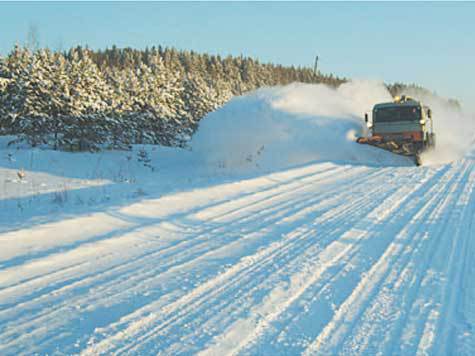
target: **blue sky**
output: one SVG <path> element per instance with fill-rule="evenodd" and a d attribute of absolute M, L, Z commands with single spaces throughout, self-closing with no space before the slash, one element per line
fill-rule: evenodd
<path fill-rule="evenodd" d="M 353 78 L 379 79 L 388 82 L 400 81 L 420 83 L 442 95 L 461 99 L 467 107 L 475 111 L 475 73 L 474 69 L 475 51 L 475 3 L 351 2 L 347 3 L 295 2 L 247 2 L 243 3 L 207 2 L 199 3 L 177 2 L 96 3 L 88 2 L 80 3 L 0 3 L 0 53 L 4 55 L 17 43 L 24 43 L 28 29 L 32 25 L 38 28 L 40 45 L 56 49 L 64 49 L 77 44 L 88 45 L 93 48 L 105 48 L 115 44 L 120 47 L 129 46 L 139 48 L 159 44 L 205 52 L 251 56 L 276 63 L 312 66 L 315 54 L 319 53 L 322 72 Z"/>

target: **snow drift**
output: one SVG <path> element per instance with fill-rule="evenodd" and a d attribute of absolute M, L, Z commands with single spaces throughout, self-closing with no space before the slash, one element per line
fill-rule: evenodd
<path fill-rule="evenodd" d="M 344 84 L 335 89 L 322 85 L 294 84 L 283 87 L 265 88 L 241 97 L 234 98 L 222 108 L 210 114 L 201 121 L 200 127 L 192 142 L 192 148 L 206 163 L 229 169 L 242 169 L 256 167 L 270 169 L 281 168 L 313 161 L 328 161 L 376 165 L 413 165 L 409 158 L 397 156 L 385 151 L 355 143 L 355 137 L 364 133 L 365 125 L 362 119 L 363 113 L 371 110 L 374 103 L 391 100 L 391 96 L 382 83 L 366 81 L 357 81 Z"/>

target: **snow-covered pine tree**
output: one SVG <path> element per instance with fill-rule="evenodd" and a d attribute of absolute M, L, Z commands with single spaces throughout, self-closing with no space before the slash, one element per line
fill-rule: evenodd
<path fill-rule="evenodd" d="M 54 141 L 53 145 L 55 149 L 65 146 L 68 142 L 65 141 L 66 127 L 67 122 L 80 113 L 72 101 L 71 92 L 71 84 L 69 80 L 69 74 L 70 66 L 64 56 L 58 53 L 51 54 L 52 59 L 51 68 L 52 72 L 51 75 L 52 87 L 49 93 L 49 108 L 51 124 L 51 132 Z"/>
<path fill-rule="evenodd" d="M 191 128 L 188 122 L 184 104 L 181 96 L 183 89 L 183 81 L 179 71 L 172 71 L 165 68 L 163 61 L 159 55 L 152 55 L 149 59 L 150 65 L 143 71 L 146 72 L 144 86 L 147 88 L 142 95 L 145 106 L 145 111 L 153 116 L 152 120 L 153 130 L 158 133 L 159 143 L 170 146 L 175 145 L 181 145 L 185 135 L 190 134 Z"/>
<path fill-rule="evenodd" d="M 71 117 L 68 124 L 65 128 L 65 140 L 69 145 L 71 149 L 96 149 L 100 145 L 108 142 L 108 132 L 115 123 L 106 120 L 110 108 L 109 106 L 112 101 L 113 92 L 95 63 L 91 59 L 88 50 L 72 49 L 69 70 L 69 81 L 71 105 L 75 108 L 75 115 Z"/>
<path fill-rule="evenodd" d="M 51 81 L 51 75 L 52 73 L 50 57 L 51 53 L 45 50 L 38 51 L 33 54 L 28 50 L 17 46 L 14 51 L 10 54 L 6 61 L 6 66 L 8 69 L 10 80 L 2 97 L 2 102 L 0 106 L 2 111 L 8 110 L 8 113 L 2 113 L 3 122 L 2 126 L 10 128 L 11 132 L 19 135 L 20 139 L 24 139 L 34 145 L 47 143 L 47 137 L 50 131 L 50 119 L 51 107 L 50 103 Z"/>
<path fill-rule="evenodd" d="M 0 105 L 3 101 L 3 96 L 6 95 L 6 89 L 11 79 L 9 73 L 5 58 L 1 56 L 0 57 Z M 4 124 L 2 111 L 0 106 L 0 109 L 0 135 L 4 135 L 9 134 L 9 132 Z"/>
<path fill-rule="evenodd" d="M 216 109 L 219 105 L 219 96 L 216 90 L 212 87 L 199 75 L 189 73 L 184 81 L 184 88 L 182 96 L 185 110 L 189 116 L 188 120 L 193 131 L 196 130 L 197 126 L 198 120 L 202 118 L 208 113 Z"/>
<path fill-rule="evenodd" d="M 0 115 L 2 131 L 11 134 L 16 133 L 21 134 L 20 125 L 20 121 L 22 117 L 24 104 L 27 96 L 26 88 L 28 84 L 32 58 L 31 54 L 25 49 L 15 45 L 14 49 L 6 58 L 3 65 L 4 76 L 8 78 L 2 95 L 0 98 Z"/>
<path fill-rule="evenodd" d="M 239 95 L 243 94 L 243 86 L 242 79 L 240 73 L 239 67 L 236 62 L 236 59 L 231 56 L 229 56 L 224 59 L 223 64 L 223 69 L 225 77 L 229 85 L 232 95 Z"/>
<path fill-rule="evenodd" d="M 52 78 L 53 74 L 53 62 L 50 51 L 45 50 L 39 50 L 32 55 L 32 61 L 29 66 L 29 76 L 26 80 L 26 84 L 24 88 L 26 92 L 26 97 L 23 103 L 21 122 L 21 132 L 26 135 L 27 140 L 34 145 L 44 144 L 48 144 L 48 137 L 53 127 L 51 124 L 55 117 L 52 118 L 51 97 L 53 86 Z"/>
<path fill-rule="evenodd" d="M 6 86 L 9 81 L 10 77 L 8 72 L 8 68 L 6 63 L 6 59 L 2 56 L 0 54 L 0 93 L 2 93 L 6 87 Z"/>
<path fill-rule="evenodd" d="M 122 75 L 119 77 L 121 82 L 119 92 L 121 96 L 120 103 L 120 107 L 116 111 L 122 118 L 121 122 L 123 130 L 119 127 L 113 132 L 115 141 L 124 141 L 132 143 L 154 143 L 153 137 L 153 133 L 145 116 L 145 103 L 144 92 L 148 90 L 146 77 L 148 74 L 148 68 L 143 64 L 130 67 L 124 68 Z M 120 136 L 125 136 L 122 140 Z"/>

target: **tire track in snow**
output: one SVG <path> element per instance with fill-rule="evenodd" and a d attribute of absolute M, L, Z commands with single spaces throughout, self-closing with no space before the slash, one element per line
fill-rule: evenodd
<path fill-rule="evenodd" d="M 286 202 L 283 195 L 281 199 L 285 201 L 280 204 L 271 205 L 270 208 L 267 208 L 259 211 L 259 213 L 265 212 L 269 212 L 268 216 L 269 215 L 273 214 L 277 211 L 281 210 L 288 206 L 292 206 L 293 202 Z M 281 194 L 291 193 L 290 194 L 294 195 L 298 192 L 300 188 L 310 188 L 308 187 L 317 181 L 301 184 L 299 188 L 294 188 Z M 211 227 L 213 228 L 201 230 L 196 236 L 199 237 L 204 234 L 210 232 L 218 232 L 218 229 L 223 229 L 220 227 Z M 253 205 L 264 203 L 268 203 L 269 199 L 273 199 L 277 196 L 274 195 L 265 199 L 254 202 L 251 205 L 243 207 L 246 209 Z M 240 220 L 237 223 L 241 226 L 243 221 L 248 221 L 244 218 Z M 250 219 L 255 219 L 255 214 L 250 214 Z M 30 280 L 25 280 L 21 282 L 26 284 Z M 184 241 L 178 241 L 181 242 L 190 242 L 188 238 Z M 225 217 L 227 214 L 223 214 L 219 217 Z M 294 198 L 295 202 L 299 200 L 299 198 Z M 14 285 L 7 287 L 16 287 Z M 187 245 L 186 247 L 188 248 L 191 246 Z M 7 275 L 10 273 L 5 273 L 3 274 Z M 178 247 L 178 246 L 170 246 L 173 247 Z M 64 269 L 64 266 L 60 267 Z M 57 273 L 54 270 L 53 273 Z M 233 226 L 232 224 L 228 226 Z M 59 257 L 62 255 L 58 255 Z M 182 247 L 186 246 L 179 246 Z"/>
<path fill-rule="evenodd" d="M 337 247 L 339 249 L 339 253 L 325 263 L 327 268 L 320 272 L 317 265 L 311 273 L 301 279 L 307 279 L 306 283 L 287 299 L 283 301 L 282 307 L 274 312 L 262 315 L 258 315 L 258 320 L 252 320 L 249 325 L 250 332 L 246 335 L 242 333 L 238 334 L 238 330 L 243 327 L 241 323 L 236 323 L 234 327 L 227 331 L 225 336 L 218 339 L 204 354 L 218 354 L 227 353 L 236 354 L 243 348 L 254 342 L 266 332 L 274 321 L 293 303 L 297 301 L 306 290 L 319 281 L 326 269 L 330 268 L 334 269 L 340 259 L 345 258 L 350 259 L 357 254 L 361 247 L 361 243 L 367 240 L 369 233 L 357 224 L 355 228 L 346 232 L 339 240 L 334 242 L 341 245 Z M 387 210 L 382 208 L 383 216 L 379 218 L 382 223 L 389 214 L 406 201 L 408 190 L 405 186 L 401 188 L 393 195 L 398 196 L 395 204 Z M 379 214 L 373 211 L 366 220 L 373 220 L 372 216 L 375 217 Z M 345 246 L 345 239 L 356 240 L 353 244 L 350 242 Z M 384 200 L 384 196 L 382 196 L 380 200 Z M 427 183 L 425 181 L 421 186 Z M 337 269 L 336 273 L 341 271 Z M 332 273 L 331 277 L 335 277 Z M 258 325 L 253 327 L 250 325 Z M 239 338 L 235 337 L 239 334 Z M 370 226 L 369 231 L 372 231 Z"/>
<path fill-rule="evenodd" d="M 388 335 L 401 340 L 400 352 L 409 352 L 425 354 L 434 341 L 435 334 L 441 332 L 447 325 L 439 322 L 440 317 L 441 297 L 441 289 L 452 288 L 452 280 L 447 278 L 447 267 L 456 262 L 450 260 L 450 256 L 454 251 L 454 247 L 459 245 L 459 237 L 457 237 L 458 224 L 464 223 L 465 209 L 464 204 L 459 204 L 463 199 L 464 193 L 469 186 L 468 182 L 473 168 L 464 161 L 465 173 L 442 201 L 446 208 L 441 211 L 439 220 L 432 219 L 433 228 L 429 230 L 428 238 L 430 245 L 426 248 L 430 251 L 425 253 L 422 266 L 425 268 L 419 268 L 419 261 L 414 261 L 418 267 L 415 274 L 418 277 L 407 293 L 409 302 L 405 309 L 405 314 L 398 326 L 395 333 Z M 455 227 L 451 221 L 457 221 Z M 395 345 L 389 345 L 393 350 Z M 438 323 L 443 327 L 437 327 Z M 429 219 L 428 224 L 432 222 Z M 410 293 L 412 289 L 416 290 Z"/>
<path fill-rule="evenodd" d="M 351 294 L 337 310 L 333 318 L 312 344 L 306 349 L 305 354 L 311 354 L 348 352 L 350 350 L 345 349 L 341 349 L 345 340 L 354 330 L 357 323 L 371 304 L 372 300 L 376 296 L 395 263 L 397 263 L 404 250 L 404 244 L 396 240 L 389 245 L 384 253 L 364 276 Z M 430 212 L 437 207 L 437 203 L 444 197 L 443 193 L 449 189 L 452 182 L 454 182 L 460 173 L 458 169 L 452 167 L 448 174 L 448 177 L 445 178 L 444 189 L 438 189 L 437 185 L 432 186 L 425 184 L 422 188 L 422 192 L 418 189 L 412 193 L 406 205 L 409 210 L 401 209 L 402 213 L 395 214 L 390 220 L 394 225 L 393 230 L 385 231 L 390 236 L 392 231 L 400 231 L 404 229 L 407 220 L 411 217 L 413 213 L 424 212 Z M 448 165 L 444 170 L 449 170 Z M 427 195 L 429 198 L 425 202 Z"/>
<path fill-rule="evenodd" d="M 124 352 L 126 350 L 122 350 L 121 348 L 120 352 Z M 381 186 L 379 187 L 383 186 L 380 184 L 376 186 Z M 356 211 L 357 209 L 356 205 L 354 208 L 356 208 Z M 248 286 L 247 284 L 246 286 Z"/>
<path fill-rule="evenodd" d="M 69 287 L 68 289 L 70 289 Z"/>
<path fill-rule="evenodd" d="M 292 290 L 297 289 L 300 283 L 294 276 L 309 272 L 314 275 L 315 260 L 315 256 L 328 245 L 321 246 L 323 247 L 315 250 L 311 244 L 311 248 L 306 248 L 302 254 L 295 254 L 295 257 L 289 263 L 278 270 L 273 272 L 271 276 L 264 279 L 259 279 L 254 276 L 253 278 L 260 281 L 259 285 L 254 289 L 248 290 L 247 295 L 251 295 L 254 293 L 262 293 L 264 281 L 268 285 L 267 289 L 269 289 L 271 295 L 285 294 Z M 181 338 L 179 342 L 167 349 L 167 353 L 180 353 L 185 352 L 183 349 L 183 344 L 188 342 L 192 345 L 192 341 L 188 341 L 191 337 Z M 295 282 L 289 286 L 285 286 L 285 291 L 279 287 L 273 288 L 278 281 L 274 284 L 271 279 L 275 276 Z M 235 310 L 235 303 L 230 303 L 230 308 L 221 311 L 214 319 L 222 321 L 224 315 L 233 314 L 237 314 Z M 339 234 L 334 233 L 335 223 L 331 228 L 324 230 L 322 234 L 326 237 L 327 242 L 333 241 Z M 239 330 L 245 325 L 254 326 L 255 322 L 241 323 L 242 319 L 237 321 L 231 319 L 228 324 L 236 322 L 239 325 L 234 329 Z M 260 316 L 264 315 L 264 310 L 257 309 L 256 314 Z M 265 303 L 269 306 L 269 299 L 273 299 L 268 295 L 265 299 Z M 362 208 L 355 204 L 354 209 Z M 249 283 L 245 283 L 246 287 L 249 287 Z M 315 222 L 312 226 L 318 226 Z M 220 331 L 224 325 L 220 325 Z M 212 323 L 212 320 L 205 323 Z M 240 333 L 239 337 L 244 336 Z M 201 329 L 204 326 L 199 325 Z M 265 269 L 267 273 L 269 269 Z"/>
<path fill-rule="evenodd" d="M 308 185 L 306 181 L 301 182 L 299 187 L 296 188 L 292 186 L 291 188 L 282 192 L 276 193 L 262 199 L 257 200 L 249 205 L 243 207 L 246 209 L 257 204 L 268 203 L 272 199 L 276 199 L 280 197 L 283 201 L 286 194 L 290 194 L 294 195 L 301 188 L 307 188 L 315 182 L 315 181 L 308 183 Z M 0 281 L 4 284 L 0 290 L 1 291 L 9 287 L 15 287 L 16 285 L 12 283 L 5 283 L 5 279 L 2 282 L 1 277 Z M 271 206 L 270 209 L 277 211 L 287 205 L 287 202 L 284 201 L 282 205 Z M 0 272 L 0 278 L 3 273 L 3 276 L 10 277 L 15 274 L 10 273 L 10 269 L 7 269 Z M 209 229 L 200 230 L 197 235 L 201 234 L 205 234 L 213 230 L 215 228 L 213 227 Z M 189 244 L 185 247 L 189 248 L 190 239 L 186 239 L 183 241 L 179 241 L 179 243 L 183 242 Z M 25 283 L 30 282 L 29 278 L 20 281 L 20 283 Z M 67 251 L 55 256 L 60 257 L 69 251 Z M 46 277 L 47 274 L 38 276 L 40 279 Z M 220 217 L 222 218 L 226 217 L 227 214 L 223 213 Z M 311 175 L 310 176 L 306 176 L 303 178 L 315 178 Z M 69 267 L 64 265 L 60 267 L 63 269 Z M 113 235 L 109 238 L 115 238 L 119 237 Z M 223 204 L 229 204 L 226 200 Z M 53 270 L 52 274 L 56 273 L 56 270 Z M 56 265 L 52 264 L 53 268 Z M 122 235 L 120 232 L 118 236 Z M 36 278 L 31 278 L 31 280 L 35 279 Z M 296 184 L 293 181 L 292 184 Z M 86 246 L 90 246 L 88 243 Z M 70 260 L 67 257 L 66 260 Z M 35 268 L 29 268 L 33 270 Z M 12 269 L 12 271 L 18 272 Z M 261 192 L 255 193 L 260 194 Z M 251 216 L 252 219 L 254 216 Z M 268 209 L 264 209 L 267 211 Z M 234 211 L 230 212 L 233 213 Z"/>
<path fill-rule="evenodd" d="M 269 197 L 265 197 L 262 201 L 273 198 L 285 193 L 290 192 L 294 189 L 293 185 L 301 183 L 305 178 L 313 178 L 322 174 L 326 176 L 329 173 L 337 173 L 345 170 L 343 167 L 336 167 L 333 169 L 318 170 L 312 173 L 306 173 L 291 179 L 288 182 L 274 183 L 269 187 L 257 192 L 246 194 L 248 196 L 264 195 L 269 192 L 272 193 Z M 211 208 L 214 206 L 219 206 L 223 204 L 227 204 L 230 202 L 226 198 L 220 202 L 210 205 L 211 206 L 200 207 L 200 209 L 206 209 Z M 15 263 L 12 263 L 11 260 L 6 260 L 2 262 L 3 266 L 15 267 Z M 31 255 L 28 248 L 25 252 L 29 254 L 29 259 L 34 260 L 37 253 Z M 61 246 L 61 254 L 68 253 L 67 246 Z M 18 255 L 20 256 L 16 256 L 16 260 L 24 262 L 24 256 Z M 42 257 L 49 257 L 48 251 L 41 251 L 42 254 L 46 255 Z M 163 220 L 160 219 L 151 220 L 157 223 Z M 117 237 L 113 235 L 105 234 L 105 237 Z M 122 231 L 116 231 L 115 234 L 122 234 Z M 283 189 L 282 188 L 286 188 L 291 185 L 293 186 L 289 189 Z M 85 245 L 89 243 L 89 241 L 85 241 Z M 272 191 L 278 190 L 275 194 Z M 2 272 L 6 269 L 2 268 Z M 259 200 L 256 201 L 258 204 Z"/>
<path fill-rule="evenodd" d="M 408 315 L 414 315 L 409 309 L 419 302 L 414 302 L 421 289 L 426 289 L 429 294 L 432 288 L 423 281 L 427 276 L 431 260 L 435 258 L 436 252 L 444 248 L 441 241 L 446 234 L 453 214 L 453 205 L 460 193 L 460 188 L 465 186 L 466 179 L 471 171 L 466 166 L 459 168 L 460 174 L 454 177 L 456 181 L 451 181 L 446 185 L 439 184 L 440 191 L 436 194 L 442 197 L 434 201 L 432 207 L 430 201 L 417 213 L 411 221 L 395 238 L 395 242 L 408 240 L 396 262 L 390 269 L 389 274 L 380 288 L 377 295 L 371 302 L 351 336 L 346 341 L 342 347 L 344 353 L 352 353 L 356 352 L 392 354 L 397 353 L 414 353 L 414 350 L 402 349 L 394 350 L 395 340 L 400 340 L 396 343 L 403 345 L 404 341 L 401 338 L 401 329 L 405 326 Z"/>
<path fill-rule="evenodd" d="M 473 241 L 475 235 L 473 229 L 473 220 L 475 217 L 475 196 L 474 192 L 475 178 L 475 174 L 473 161 L 470 161 L 469 170 L 470 174 L 466 181 L 465 189 L 461 190 L 459 197 L 456 201 L 460 204 L 463 209 L 459 223 L 455 224 L 454 229 L 452 248 L 448 257 L 445 274 L 447 276 L 444 280 L 445 284 L 441 295 L 441 299 L 436 311 L 439 316 L 435 329 L 438 331 L 437 336 L 430 345 L 432 350 L 436 350 L 443 354 L 448 354 L 453 351 L 461 353 L 466 348 L 459 348 L 458 341 L 466 339 L 474 341 L 474 336 L 469 324 L 464 323 L 463 315 L 464 295 L 470 291 L 467 281 L 474 278 L 467 271 L 475 251 Z M 475 351 L 472 344 L 472 351 Z"/>
<path fill-rule="evenodd" d="M 258 268 L 262 269 L 263 267 L 258 264 L 257 261 L 254 261 L 253 266 L 250 266 L 254 268 Z M 341 215 L 340 218 L 344 218 L 345 216 L 348 217 L 346 214 L 349 211 L 345 210 L 344 211 Z M 210 286 L 219 285 L 221 286 L 223 284 L 214 282 Z M 280 253 L 285 255 L 286 253 L 286 251 L 282 251 L 282 248 L 280 252 Z M 271 261 L 275 261 L 274 257 L 268 261 L 271 263 L 273 262 Z M 231 283 L 237 283 L 234 280 L 228 283 L 231 285 L 233 284 Z M 153 336 L 154 332 L 152 332 L 154 331 L 150 332 L 150 336 Z M 149 322 L 151 324 L 155 323 L 155 320 Z M 122 349 L 118 351 L 120 352 L 124 352 L 127 350 L 122 350 Z M 210 298 L 209 294 L 204 297 L 206 298 Z M 163 313 L 159 313 L 161 314 L 159 315 L 163 317 Z M 183 302 L 180 304 L 188 304 L 184 302 Z M 177 307 L 173 309 L 179 309 L 179 307 Z M 334 226 L 332 226 L 332 231 L 334 228 Z M 261 262 L 262 265 L 262 261 L 258 261 Z M 275 248 L 272 249 L 275 250 Z M 203 290 L 206 291 L 206 290 L 207 289 Z M 194 307 L 193 307 L 194 309 L 196 308 Z"/>
<path fill-rule="evenodd" d="M 277 319 L 271 325 L 262 335 L 244 348 L 244 354 L 258 354 L 260 349 L 266 345 L 266 350 L 277 354 L 300 353 L 316 335 L 319 329 L 323 327 L 325 319 L 324 315 L 331 315 L 336 306 L 331 304 L 328 296 L 335 293 L 331 288 L 346 288 L 356 282 L 355 273 L 359 276 L 361 272 L 355 267 L 362 267 L 361 260 L 368 264 L 372 257 L 363 255 L 369 250 L 374 250 L 374 242 L 370 242 L 370 247 L 352 254 L 348 253 L 340 262 L 339 268 L 333 268 L 334 273 L 328 273 L 322 277 L 321 281 L 310 286 L 295 303 Z M 378 195 L 368 194 L 369 199 L 377 195 L 380 201 L 385 201 L 384 205 L 379 205 L 378 210 L 385 212 L 387 204 L 402 204 L 404 199 L 408 194 L 408 178 L 406 173 L 404 176 L 399 176 L 394 179 L 399 185 L 399 193 L 388 199 Z M 370 219 L 369 223 L 365 220 L 351 228 L 356 236 L 362 232 L 377 234 L 379 230 L 385 231 L 387 229 L 374 224 L 374 219 Z M 378 218 L 390 227 L 391 222 L 384 222 L 384 216 L 388 217 L 388 211 Z M 437 179 L 437 175 L 422 183 L 429 186 L 433 180 Z M 370 182 L 371 185 L 376 185 L 381 183 L 375 182 Z M 411 179 L 417 179 L 417 176 L 411 175 Z M 334 298 L 333 303 L 339 303 Z M 416 174 L 421 174 L 424 172 L 416 172 Z M 384 184 L 390 184 L 387 180 Z M 351 230 L 346 233 L 352 234 Z"/>
<path fill-rule="evenodd" d="M 235 351 L 253 352 L 261 341 L 273 340 L 282 328 L 299 322 L 299 311 L 292 310 L 299 302 L 310 308 L 316 301 L 309 294 L 331 290 L 347 279 L 348 270 L 362 271 L 380 261 L 362 262 L 372 238 L 363 233 L 375 234 L 386 226 L 390 238 L 404 230 L 390 230 L 391 225 L 403 220 L 392 219 L 393 210 L 383 200 L 409 207 L 408 203 L 398 200 L 407 192 L 397 180 L 402 177 L 408 177 L 410 185 L 423 169 L 396 169 L 390 181 L 385 180 L 392 174 L 393 168 L 384 171 L 362 169 L 356 174 L 349 174 L 338 181 L 314 183 L 311 177 L 307 188 L 298 184 L 281 195 L 254 204 L 254 192 L 228 203 L 223 198 L 220 202 L 189 209 L 165 223 L 156 219 L 141 219 L 147 225 L 132 231 L 144 236 L 122 237 L 128 246 L 125 255 L 111 252 L 120 233 L 107 239 L 111 244 L 95 254 L 94 270 L 88 269 L 86 256 L 69 270 L 65 252 L 53 265 L 51 279 L 46 275 L 36 280 L 39 285 L 52 282 L 51 288 L 35 293 L 28 290 L 36 287 L 27 282 L 16 285 L 17 292 L 26 291 L 26 299 L 0 312 L 0 349 L 4 352 L 55 352 L 76 353 L 82 348 L 82 343 L 75 345 L 68 328 L 74 328 L 83 316 L 91 315 L 102 307 L 106 313 L 111 305 L 129 308 L 106 323 L 91 339 L 92 344 L 83 353 L 188 353 L 203 349 L 204 342 L 219 341 L 220 332 L 231 331 L 237 320 L 244 320 L 249 337 Z M 429 187 L 421 199 L 426 210 L 420 219 L 445 210 L 443 199 L 435 202 L 432 210 L 428 207 L 431 191 Z M 394 261 L 395 270 L 407 271 L 410 262 L 421 253 L 414 249 Z M 367 322 L 365 316 L 377 299 L 382 300 L 381 288 L 377 289 L 363 306 L 357 320 Z M 158 245 L 153 234 L 167 234 L 168 226 L 176 230 L 176 241 L 163 241 L 171 245 Z M 200 271 L 219 264 L 225 255 L 232 258 L 231 265 L 199 277 Z M 354 326 L 337 347 L 342 352 L 361 331 Z M 130 304 L 133 298 L 149 288 L 163 288 L 159 293 Z M 344 246 L 334 249 L 334 255 L 326 249 L 337 239 L 352 246 L 346 251 Z M 186 276 L 190 279 L 183 284 L 193 289 L 181 290 L 175 280 Z M 73 307 L 89 304 L 92 310 L 84 314 Z M 316 281 L 312 280 L 316 265 L 324 269 Z M 464 220 L 471 214 L 466 210 L 453 216 Z M 188 225 L 200 220 L 207 224 L 197 229 Z M 450 187 L 453 182 L 444 180 L 447 176 L 436 188 Z M 413 247 L 421 247 L 423 240 L 413 237 Z M 426 188 L 439 177 L 435 176 L 421 184 Z M 364 190 L 366 172 L 370 174 L 368 189 Z M 342 251 L 346 252 L 332 264 L 332 257 Z M 458 267 L 454 277 L 469 266 L 465 264 Z M 78 252 L 89 244 L 83 244 L 70 251 Z M 376 219 L 378 226 L 366 225 L 372 218 Z M 460 285 L 470 286 L 471 280 L 460 280 Z M 4 344 L 5 329 L 9 335 L 9 344 Z M 414 299 L 425 296 L 412 290 Z M 373 207 L 378 207 L 379 214 L 371 215 Z M 305 198 L 313 192 L 318 192 L 318 197 Z M 102 240 L 89 246 L 100 247 Z M 386 283 L 389 273 L 380 278 Z M 313 238 L 320 234 L 323 238 L 317 241 Z M 273 235 L 280 230 L 284 237 Z M 378 197 L 372 204 L 367 199 Z M 413 226 L 408 230 L 421 232 Z M 467 312 L 471 309 L 468 304 L 463 311 Z M 341 238 L 348 230 L 353 233 Z M 451 177 L 457 180 L 461 172 Z M 269 241 L 275 245 L 263 247 Z M 85 339 L 91 336 L 86 329 Z M 244 246 L 245 250 L 233 251 Z M 326 261 L 330 267 L 322 267 Z M 229 344 L 229 350 L 237 345 Z M 324 195 L 319 192 L 328 189 Z M 247 259 L 248 265 L 241 264 Z M 453 340 L 452 332 L 448 339 Z"/>
<path fill-rule="evenodd" d="M 270 205 L 269 211 L 269 215 L 273 214 L 284 206 L 281 205 L 278 205 L 276 206 Z M 298 190 L 294 188 L 288 192 L 287 193 L 295 194 Z M 217 228 L 209 229 L 209 231 L 217 230 L 215 231 L 218 232 Z M 284 202 L 284 204 L 289 205 L 291 205 L 287 202 Z M 159 251 L 162 252 L 163 254 L 163 251 Z M 203 231 L 200 232 L 203 233 Z M 139 256 L 142 257 L 144 256 Z M 206 232 L 205 230 L 204 232 Z M 189 247 L 188 245 L 187 247 Z M 30 287 L 29 285 L 28 287 Z"/>
<path fill-rule="evenodd" d="M 455 353 L 462 355 L 475 355 L 475 280 L 473 277 L 475 274 L 475 263 L 472 262 L 475 255 L 475 226 L 475 190 L 472 190 L 471 203 L 471 215 L 469 215 L 469 220 L 468 235 L 469 239 L 464 262 L 463 279 L 460 288 L 464 293 L 456 308 L 455 312 L 459 319 L 460 324 L 454 333 Z"/>

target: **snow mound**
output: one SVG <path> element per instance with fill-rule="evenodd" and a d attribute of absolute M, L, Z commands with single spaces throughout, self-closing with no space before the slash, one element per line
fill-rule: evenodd
<path fill-rule="evenodd" d="M 388 101 L 392 99 L 383 84 L 369 81 L 358 81 L 341 85 L 337 90 L 323 85 L 295 84 L 282 87 L 264 88 L 244 96 L 234 98 L 228 104 L 204 118 L 192 142 L 192 149 L 208 164 L 230 169 L 262 168 L 269 169 L 283 168 L 313 161 L 331 161 L 341 163 L 376 165 L 413 165 L 410 160 L 373 147 L 357 144 L 354 139 L 365 131 L 365 125 L 362 117 L 364 112 L 370 111 L 375 102 Z"/>

